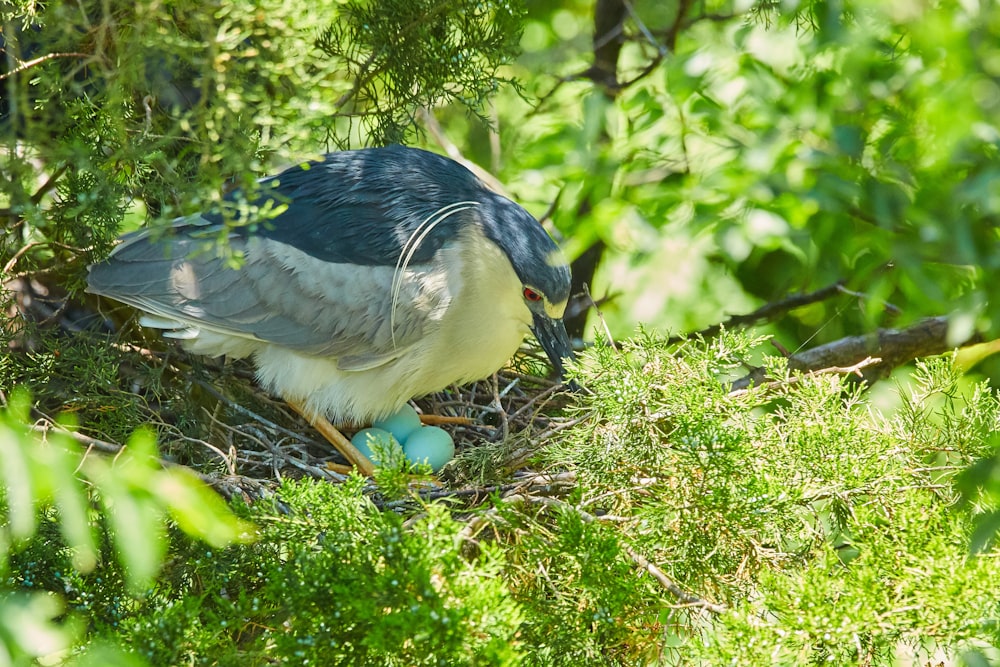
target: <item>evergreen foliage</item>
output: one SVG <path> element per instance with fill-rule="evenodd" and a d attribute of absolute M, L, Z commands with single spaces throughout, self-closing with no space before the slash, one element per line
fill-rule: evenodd
<path fill-rule="evenodd" d="M 111 566 L 111 541 L 98 539 L 100 566 L 89 574 L 70 558 L 78 539 L 53 529 L 81 522 L 60 503 L 45 511 L 34 532 L 25 523 L 9 557 L 6 590 L 48 590 L 59 597 L 82 629 L 82 645 L 114 646 L 149 664 L 496 664 L 553 665 L 698 664 L 713 665 L 888 664 L 907 651 L 982 657 L 981 648 L 996 645 L 996 591 L 1000 563 L 994 551 L 972 552 L 969 544 L 979 513 L 996 507 L 989 497 L 974 492 L 975 505 L 963 510 L 955 502 L 972 488 L 959 473 L 971 462 L 991 453 L 1000 403 L 984 386 L 964 383 L 947 357 L 921 364 L 914 387 L 899 389 L 904 408 L 885 416 L 839 374 L 791 375 L 750 391 L 729 392 L 727 383 L 761 341 L 737 333 L 669 348 L 659 336 L 642 332 L 628 343 L 596 345 L 578 364 L 578 379 L 592 391 L 575 408 L 588 416 L 542 453 L 551 468 L 576 473 L 572 487 L 556 493 L 522 491 L 473 509 L 414 498 L 394 512 L 376 508 L 359 477 L 339 486 L 319 481 L 286 482 L 270 499 L 235 508 L 242 520 L 258 525 L 253 543 L 206 547 L 172 528 L 161 576 L 136 598 L 133 585 L 144 561 L 123 552 L 125 570 Z M 156 530 L 157 519 L 136 517 L 113 531 L 146 545 L 138 527 Z"/>

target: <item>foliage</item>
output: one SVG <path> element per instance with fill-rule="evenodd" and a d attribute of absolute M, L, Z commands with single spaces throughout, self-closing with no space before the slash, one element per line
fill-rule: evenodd
<path fill-rule="evenodd" d="M 514 82 L 497 77 L 497 70 L 516 56 L 521 31 L 523 9 L 519 3 L 502 1 L 454 3 L 437 0 L 387 0 L 382 2 L 348 2 L 342 9 L 341 19 L 329 25 L 317 40 L 318 48 L 342 67 L 354 84 L 342 116 L 349 121 L 359 118 L 374 144 L 400 143 L 413 132 L 416 111 L 449 103 L 459 103 L 486 122 L 484 107 L 501 85 Z M 332 137 L 341 147 L 352 134 L 347 128 L 341 137 Z"/>
<path fill-rule="evenodd" d="M 646 664 L 854 664 L 887 665 L 903 653 L 956 655 L 998 646 L 996 580 L 1000 566 L 995 549 L 968 550 L 978 515 L 955 505 L 966 484 L 960 471 L 977 458 L 992 456 L 1000 402 L 983 384 L 965 384 L 947 357 L 922 363 L 913 388 L 899 388 L 903 409 L 884 416 L 838 374 L 788 375 L 768 386 L 732 393 L 726 387 L 761 340 L 737 334 L 668 347 L 659 336 L 642 331 L 632 342 L 598 345 L 579 360 L 577 377 L 589 390 L 575 408 L 586 418 L 541 454 L 548 466 L 576 474 L 572 488 L 559 493 L 520 491 L 472 511 L 440 501 L 394 502 L 403 514 L 375 507 L 359 477 L 339 486 L 317 481 L 285 482 L 271 498 L 236 508 L 241 518 L 259 525 L 256 542 L 220 548 L 191 540 L 172 529 L 162 575 L 136 597 L 128 573 L 106 555 L 115 542 L 99 534 L 96 570 L 71 560 L 74 550 L 50 548 L 82 539 L 60 536 L 49 522 L 13 552 L 7 590 L 54 591 L 85 630 L 83 646 L 117 645 L 150 664 L 444 664 L 605 665 Z"/>
<path fill-rule="evenodd" d="M 597 297 L 608 291 L 617 297 L 604 307 L 605 320 L 616 336 L 627 336 L 636 322 L 677 332 L 693 331 L 797 291 L 806 292 L 842 280 L 855 292 L 796 312 L 775 324 L 773 331 L 789 350 L 882 326 L 903 325 L 928 315 L 951 314 L 954 340 L 976 329 L 995 336 L 1000 320 L 991 285 L 996 284 L 998 107 L 996 76 L 1000 11 L 996 3 L 943 3 L 851 2 L 745 3 L 747 14 L 724 2 L 636 3 L 627 17 L 618 79 L 629 84 L 608 94 L 583 75 L 592 61 L 590 8 L 576 3 L 547 3 L 530 14 L 518 76 L 538 101 L 530 106 L 502 90 L 497 107 L 512 174 L 527 174 L 515 193 L 542 210 L 559 195 L 554 220 L 576 252 L 598 239 L 609 246 L 592 291 Z"/>
<path fill-rule="evenodd" d="M 969 556 L 970 515 L 954 510 L 961 484 L 957 473 L 977 458 L 992 454 L 1000 403 L 983 383 L 962 391 L 950 359 L 936 359 L 920 365 L 913 390 L 900 389 L 903 408 L 891 418 L 880 414 L 837 375 L 792 376 L 774 385 L 730 393 L 725 385 L 756 343 L 748 337 L 725 335 L 709 343 L 688 340 L 675 355 L 655 335 L 645 334 L 618 350 L 602 345 L 582 361 L 583 379 L 595 392 L 581 408 L 597 417 L 549 452 L 552 461 L 578 469 L 582 480 L 581 507 L 601 507 L 628 523 L 616 523 L 628 544 L 662 566 L 667 575 L 684 588 L 726 603 L 729 609 L 694 634 L 677 637 L 677 655 L 711 665 L 888 664 L 904 645 L 932 652 L 937 645 L 955 654 L 979 642 L 995 646 L 996 591 L 991 583 L 1000 564 L 994 551 Z M 661 628 L 647 619 L 650 642 L 676 632 L 686 613 L 681 610 L 667 613 Z"/>
<path fill-rule="evenodd" d="M 167 517 L 188 535 L 218 547 L 249 537 L 250 525 L 233 517 L 220 499 L 189 470 L 181 468 L 162 469 L 156 459 L 154 442 L 149 432 L 137 432 L 114 461 L 85 453 L 61 432 L 48 433 L 44 441 L 31 437 L 26 428 L 29 398 L 19 391 L 0 414 L 0 457 L 3 461 L 0 489 L 0 635 L 0 664 L 27 664 L 30 659 L 54 655 L 70 647 L 83 628 L 83 617 L 71 613 L 68 623 L 65 618 L 67 604 L 73 612 L 109 613 L 112 608 L 130 605 L 130 596 L 145 590 L 160 571 L 166 547 L 164 526 Z M 85 593 L 79 589 L 87 579 L 93 589 Z"/>
<path fill-rule="evenodd" d="M 398 141 L 411 137 L 417 108 L 443 100 L 460 103 L 481 116 L 486 99 L 502 82 L 495 70 L 515 55 L 521 11 L 517 2 L 316 2 L 271 0 L 249 3 L 219 0 L 208 5 L 187 0 L 99 1 L 38 3 L 20 0 L 0 13 L 5 70 L 0 70 L 0 180 L 7 184 L 0 197 L 0 265 L 14 259 L 19 271 L 57 270 L 66 287 L 80 288 L 82 264 L 104 256 L 128 213 L 134 226 L 142 217 L 169 218 L 219 205 L 222 194 L 237 184 L 251 191 L 262 172 L 280 164 L 315 156 L 324 149 Z"/>
<path fill-rule="evenodd" d="M 463 559 L 456 537 L 461 528 L 440 506 L 427 508 L 427 513 L 406 527 L 396 514 L 379 512 L 363 494 L 359 480 L 340 486 L 319 483 L 286 484 L 272 501 L 244 511 L 263 528 L 259 544 L 222 551 L 191 550 L 168 577 L 177 584 L 161 586 L 146 602 L 142 612 L 108 632 L 126 632 L 139 652 L 154 664 L 175 664 L 197 659 L 198 664 L 269 664 L 274 657 L 293 664 L 382 664 L 386 665 L 465 664 L 510 664 L 517 654 L 513 642 L 519 614 L 496 575 L 501 559 L 487 551 L 475 563 Z M 198 582 L 198 595 L 192 595 L 183 582 Z"/>

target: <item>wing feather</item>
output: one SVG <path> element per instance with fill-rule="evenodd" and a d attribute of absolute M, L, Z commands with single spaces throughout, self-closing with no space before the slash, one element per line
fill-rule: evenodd
<path fill-rule="evenodd" d="M 307 354 L 339 358 L 345 369 L 364 369 L 384 364 L 402 354 L 429 331 L 452 297 L 452 287 L 445 276 L 438 275 L 422 264 L 407 268 L 399 306 L 407 316 L 397 317 L 394 331 L 389 322 L 394 266 L 358 265 L 326 262 L 283 242 L 263 237 L 230 237 L 231 249 L 243 253 L 244 265 L 233 269 L 203 238 L 194 238 L 179 224 L 173 235 L 155 239 L 145 233 L 130 235 L 104 263 L 92 266 L 89 277 L 89 291 L 114 298 L 160 318 L 179 323 L 178 329 L 204 329 L 220 334 L 281 345 Z"/>

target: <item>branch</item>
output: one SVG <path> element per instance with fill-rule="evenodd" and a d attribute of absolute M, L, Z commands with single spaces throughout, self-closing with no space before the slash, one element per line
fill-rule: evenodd
<path fill-rule="evenodd" d="M 23 62 L 13 69 L 0 75 L 0 81 L 4 80 L 20 72 L 40 64 L 48 60 L 59 58 L 89 58 L 89 54 L 74 52 L 65 52 L 63 53 L 50 53 L 28 61 Z"/>
<path fill-rule="evenodd" d="M 634 563 L 654 577 L 660 584 L 664 588 L 680 600 L 684 606 L 703 609 L 718 614 L 725 613 L 726 606 L 708 601 L 686 592 L 664 574 L 657 566 L 635 551 L 630 547 L 625 547 L 626 552 Z"/>
<path fill-rule="evenodd" d="M 53 172 L 31 197 L 31 203 L 35 205 L 39 204 L 46 194 L 56 186 L 59 179 L 67 170 L 69 166 L 68 164 L 62 164 Z"/>
<path fill-rule="evenodd" d="M 974 333 L 963 341 L 951 341 L 948 337 L 948 317 L 940 316 L 922 320 L 904 329 L 879 329 L 871 334 L 847 337 L 787 357 L 789 369 L 807 372 L 834 367 L 854 367 L 867 357 L 876 357 L 880 361 L 858 368 L 863 379 L 870 384 L 887 377 L 893 369 L 919 357 L 938 355 L 961 346 L 983 342 L 980 333 Z M 738 390 L 767 381 L 765 368 L 756 367 L 747 375 L 733 383 L 732 390 Z"/>
<path fill-rule="evenodd" d="M 828 299 L 846 292 L 843 279 L 832 284 L 809 293 L 789 296 L 779 301 L 769 303 L 748 314 L 731 316 L 723 322 L 708 327 L 692 334 L 671 337 L 668 342 L 675 343 L 692 336 L 699 336 L 703 338 L 710 338 L 716 336 L 722 329 L 754 325 L 759 322 L 774 320 L 792 310 Z"/>
<path fill-rule="evenodd" d="M 593 64 L 583 75 L 602 87 L 609 98 L 614 98 L 619 88 L 617 72 L 620 52 L 625 42 L 624 23 L 628 13 L 623 0 L 597 0 L 594 9 Z"/>
<path fill-rule="evenodd" d="M 693 3 L 693 0 L 679 0 L 675 17 L 665 36 L 665 47 L 670 52 L 674 52 L 676 47 L 676 42 L 681 32 L 687 27 L 684 20 L 688 11 Z"/>

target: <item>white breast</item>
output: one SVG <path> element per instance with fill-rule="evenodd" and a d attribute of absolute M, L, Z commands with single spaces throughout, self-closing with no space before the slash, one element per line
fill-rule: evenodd
<path fill-rule="evenodd" d="M 424 337 L 399 358 L 377 367 L 358 371 L 345 371 L 338 368 L 336 359 L 310 356 L 272 345 L 261 346 L 254 354 L 261 382 L 286 398 L 304 405 L 308 411 L 323 414 L 336 423 L 363 422 L 395 411 L 408 399 L 442 389 L 452 383 L 461 383 L 483 378 L 494 372 L 510 359 L 529 330 L 531 315 L 521 296 L 521 284 L 505 255 L 495 244 L 486 240 L 476 228 L 470 226 L 459 242 L 442 249 L 436 263 L 447 268 L 443 285 L 452 293 L 449 305 L 435 316 Z"/>

